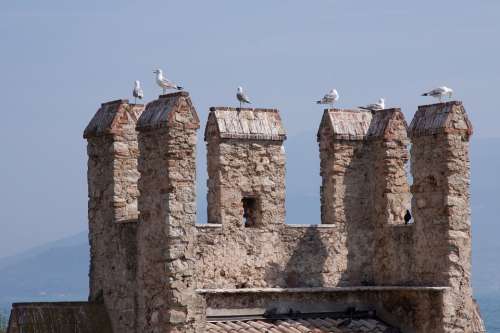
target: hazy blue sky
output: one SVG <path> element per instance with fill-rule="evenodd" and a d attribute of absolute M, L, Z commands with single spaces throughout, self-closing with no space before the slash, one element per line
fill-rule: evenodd
<path fill-rule="evenodd" d="M 32 246 L 73 234 L 86 228 L 87 201 L 85 141 L 81 138 L 83 129 L 102 102 L 129 96 L 134 79 L 142 80 L 147 100 L 153 100 L 160 91 L 154 84 L 152 70 L 158 66 L 188 90 L 204 124 L 210 105 L 235 105 L 235 86 L 243 84 L 256 106 L 280 108 L 288 131 L 288 198 L 312 203 L 304 206 L 288 205 L 288 221 L 296 223 L 316 223 L 319 219 L 319 172 L 315 134 L 322 110 L 311 102 L 334 86 L 341 94 L 340 107 L 348 107 L 373 102 L 381 96 L 385 97 L 389 106 L 401 106 L 410 120 L 417 105 L 430 101 L 418 95 L 424 90 L 444 83 L 455 89 L 457 99 L 463 100 L 475 126 L 475 139 L 499 137 L 498 90 L 500 86 L 500 0 L 342 1 L 176 1 L 42 1 L 26 0 L 3 2 L 0 14 L 0 86 L 3 118 L 0 124 L 1 171 L 0 176 L 0 256 L 8 255 Z M 199 178 L 200 219 L 204 218 L 205 184 L 204 145 L 200 139 Z"/>

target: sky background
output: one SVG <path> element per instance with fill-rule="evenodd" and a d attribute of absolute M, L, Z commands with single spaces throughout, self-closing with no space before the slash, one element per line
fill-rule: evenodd
<path fill-rule="evenodd" d="M 330 0 L 304 1 L 118 1 L 42 1 L 27 0 L 3 2 L 0 15 L 0 88 L 2 99 L 0 130 L 1 169 L 0 178 L 0 257 L 10 255 L 36 245 L 75 234 L 87 228 L 86 144 L 82 137 L 83 130 L 102 102 L 130 97 L 134 79 L 142 80 L 147 101 L 154 100 L 161 91 L 154 83 L 153 69 L 161 67 L 168 76 L 188 90 L 203 123 L 199 135 L 198 171 L 199 221 L 204 222 L 206 216 L 205 189 L 206 170 L 202 134 L 209 107 L 215 105 L 236 105 L 235 90 L 238 85 L 245 87 L 255 106 L 280 108 L 289 136 L 287 143 L 287 223 L 319 223 L 319 168 L 318 149 L 315 136 L 323 110 L 312 103 L 332 87 L 338 88 L 340 95 L 339 107 L 351 107 L 376 101 L 380 97 L 385 97 L 387 107 L 401 106 L 409 122 L 418 105 L 432 101 L 419 95 L 425 90 L 441 85 L 448 85 L 455 89 L 457 99 L 463 100 L 475 128 L 474 141 L 482 143 L 481 163 L 488 164 L 488 147 L 498 152 L 500 115 L 496 101 L 500 84 L 500 0 L 345 1 Z M 499 231 L 494 221 L 474 221 L 483 242 L 495 241 L 487 236 Z M 476 191 L 494 202 L 496 178 L 492 181 L 478 180 L 483 186 Z M 497 162 L 485 170 L 495 177 L 500 159 L 497 152 Z M 473 154 L 473 187 L 482 172 L 475 171 Z"/>

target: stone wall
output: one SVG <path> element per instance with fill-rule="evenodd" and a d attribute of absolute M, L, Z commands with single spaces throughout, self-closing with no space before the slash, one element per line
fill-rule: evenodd
<path fill-rule="evenodd" d="M 88 205 L 90 254 L 91 259 L 89 276 L 90 284 L 89 301 L 104 302 L 108 310 L 113 327 L 121 332 L 135 332 L 136 286 L 136 219 L 138 214 L 137 205 L 138 192 L 137 181 L 139 174 L 137 170 L 138 146 L 135 128 L 137 119 L 143 110 L 143 105 L 131 105 L 124 99 L 103 104 L 85 129 L 84 136 L 88 141 L 88 185 L 89 201 Z"/>
<path fill-rule="evenodd" d="M 451 287 L 451 291 L 446 297 L 445 327 L 450 331 L 471 332 L 474 313 L 470 276 L 471 272 L 471 260 L 470 181 L 469 138 L 473 131 L 461 102 L 448 102 L 431 105 L 420 106 L 412 122 L 410 130 L 412 141 L 411 164 L 414 181 L 412 188 L 415 223 L 414 243 L 415 247 L 415 282 L 424 285 L 442 285 Z"/>
<path fill-rule="evenodd" d="M 227 229 L 222 226 L 203 226 L 199 225 L 196 245 L 196 275 L 198 288 L 240 288 L 263 287 L 305 287 L 334 286 L 348 283 L 345 276 L 346 262 L 340 258 L 346 257 L 346 250 L 343 246 L 342 233 L 338 233 L 338 226 L 288 226 L 284 225 L 271 228 L 251 228 Z"/>
<path fill-rule="evenodd" d="M 243 226 L 244 214 L 242 202 L 243 197 L 255 198 L 257 206 L 257 212 L 255 217 L 257 221 L 256 227 L 268 226 L 272 224 L 284 224 L 285 204 L 285 158 L 282 143 L 268 142 L 241 142 L 233 140 L 218 142 L 214 140 L 209 142 L 217 146 L 218 155 L 206 157 L 209 165 L 218 165 L 218 169 L 213 173 L 209 173 L 209 188 L 208 197 L 214 197 L 219 199 L 208 198 L 210 202 L 215 202 L 220 214 L 214 218 L 214 222 L 223 224 L 225 228 L 239 228 Z M 213 148 L 209 147 L 207 151 L 212 152 Z"/>
<path fill-rule="evenodd" d="M 205 139 L 207 143 L 208 187 L 207 199 L 208 203 L 208 222 L 213 223 L 221 223 L 225 228 L 240 229 L 245 226 L 245 220 L 247 227 L 264 228 L 284 224 L 285 210 L 285 155 L 283 144 L 285 137 L 278 111 L 270 109 L 247 109 L 213 108 L 210 113 L 205 133 Z M 245 199 L 249 201 L 253 207 L 246 207 Z M 281 130 L 283 134 L 279 136 L 274 134 Z"/>
<path fill-rule="evenodd" d="M 402 224 L 406 209 L 410 207 L 410 195 L 405 170 L 405 164 L 408 159 L 407 144 L 407 126 L 403 115 L 399 109 L 386 109 L 374 113 L 356 110 L 325 110 L 318 132 L 318 138 L 320 153 L 320 173 L 322 177 L 321 198 L 322 223 L 339 225 L 339 231 L 344 233 L 347 257 L 343 259 L 346 263 L 346 279 L 350 285 L 396 284 L 411 278 L 409 267 L 410 263 L 411 248 L 405 240 L 407 232 L 393 226 Z"/>
<path fill-rule="evenodd" d="M 198 117 L 186 91 L 161 96 L 156 100 L 148 104 L 138 123 L 140 156 L 139 163 L 140 178 L 139 183 L 140 194 L 139 205 L 140 214 L 137 239 L 138 247 L 138 332 L 194 332 L 197 307 L 193 278 L 194 270 L 194 248 L 196 212 L 196 195 L 195 191 L 196 171 L 195 161 L 196 155 L 196 131 L 199 127 Z"/>
<path fill-rule="evenodd" d="M 371 216 L 374 222 L 375 229 L 374 258 L 374 285 L 408 285 L 414 278 L 412 274 L 412 239 L 413 225 L 405 225 L 404 217 L 407 210 L 411 210 L 410 196 L 410 190 L 405 168 L 409 158 L 408 146 L 409 142 L 407 135 L 407 124 L 400 109 L 395 108 L 378 111 L 373 114 L 371 128 L 375 127 L 379 128 L 376 134 L 369 129 L 368 136 L 372 157 L 373 187 L 373 210 Z"/>

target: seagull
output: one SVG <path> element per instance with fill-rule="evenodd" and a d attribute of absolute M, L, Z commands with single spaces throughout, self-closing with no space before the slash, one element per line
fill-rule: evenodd
<path fill-rule="evenodd" d="M 237 92 L 236 96 L 240 104 L 240 110 L 243 104 L 245 103 L 250 104 L 251 102 L 248 97 L 243 91 L 243 89 L 240 85 L 239 87 L 238 85 Z"/>
<path fill-rule="evenodd" d="M 430 96 L 435 98 L 439 98 L 440 103 L 443 97 L 447 97 L 451 99 L 452 93 L 453 95 L 453 91 L 451 88 L 444 86 L 433 89 L 421 95 L 422 96 Z"/>
<path fill-rule="evenodd" d="M 380 98 L 378 102 L 378 103 L 369 104 L 365 106 L 360 106 L 359 108 L 361 109 L 373 111 L 377 111 L 385 109 L 385 102 L 384 98 Z"/>
<path fill-rule="evenodd" d="M 134 89 L 133 90 L 134 104 L 136 104 L 137 98 L 142 99 L 143 99 L 144 95 L 143 89 L 141 88 L 140 81 L 136 80 L 135 83 Z"/>
<path fill-rule="evenodd" d="M 316 103 L 319 104 L 328 104 L 332 107 L 335 102 L 338 101 L 339 97 L 339 95 L 336 89 L 332 89 L 327 94 L 326 93 L 322 99 L 317 101 Z"/>
<path fill-rule="evenodd" d="M 152 72 L 156 74 L 156 83 L 163 89 L 163 93 L 165 93 L 167 89 L 173 89 L 182 90 L 183 88 L 173 83 L 163 76 L 163 73 L 161 69 L 156 69 L 156 70 Z"/>

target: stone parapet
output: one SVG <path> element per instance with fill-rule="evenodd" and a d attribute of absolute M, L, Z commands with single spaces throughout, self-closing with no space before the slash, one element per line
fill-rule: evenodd
<path fill-rule="evenodd" d="M 409 142 L 407 135 L 407 124 L 399 107 L 377 111 L 373 113 L 373 118 L 368 131 L 370 140 L 368 144 L 372 154 L 372 162 L 371 166 L 373 181 L 373 203 L 372 218 L 375 225 L 374 234 L 374 283 L 378 285 L 389 285 L 406 284 L 412 279 L 411 272 L 411 243 L 406 242 L 411 238 L 412 228 L 391 228 L 396 225 L 405 225 L 404 217 L 407 211 L 411 211 L 411 196 L 406 171 L 406 164 L 409 158 L 408 146 Z"/>
<path fill-rule="evenodd" d="M 196 195 L 195 191 L 196 173 L 196 131 L 199 127 L 198 117 L 187 92 L 181 92 L 164 95 L 148 104 L 137 125 L 139 133 L 139 170 L 141 174 L 139 181 L 140 196 L 139 201 L 140 212 L 137 241 L 138 245 L 138 332 L 195 332 L 195 320 L 197 308 L 196 297 L 193 291 L 194 285 L 194 248 L 196 212 Z"/>
<path fill-rule="evenodd" d="M 285 155 L 283 144 L 286 136 L 278 110 L 272 109 L 239 109 L 223 107 L 211 108 L 205 131 L 205 139 L 207 143 L 208 187 L 207 199 L 208 203 L 208 223 L 220 223 L 226 228 L 269 228 L 273 225 L 284 224 L 285 212 Z"/>
<path fill-rule="evenodd" d="M 470 276 L 471 272 L 470 177 L 469 138 L 472 132 L 472 128 L 461 102 L 448 102 L 431 105 L 420 106 L 411 124 L 409 132 L 412 139 L 411 164 L 413 179 L 412 191 L 413 197 L 412 203 L 415 221 L 414 244 L 415 248 L 414 267 L 415 283 L 429 285 L 439 285 L 450 286 L 452 290 L 445 299 L 447 306 L 445 325 L 450 330 L 458 330 L 471 333 L 471 324 L 473 317 L 473 307 Z"/>
<path fill-rule="evenodd" d="M 410 194 L 404 165 L 408 159 L 407 146 L 409 142 L 407 136 L 407 124 L 399 107 L 374 112 L 355 110 L 329 109 L 325 110 L 317 135 L 320 149 L 320 173 L 322 177 L 321 196 L 321 216 L 323 224 L 334 224 L 339 226 L 339 231 L 345 235 L 347 251 L 347 275 L 351 284 L 396 283 L 401 281 L 400 273 L 396 273 L 398 267 L 406 271 L 409 262 L 405 259 L 400 260 L 398 238 L 389 226 L 402 224 L 406 210 L 410 208 Z M 409 277 L 410 273 L 404 273 L 404 277 Z"/>
<path fill-rule="evenodd" d="M 107 103 L 103 103 L 84 131 L 84 136 L 88 141 L 87 149 L 88 155 L 88 197 L 89 238 L 91 255 L 90 272 L 90 300 L 103 302 L 108 310 L 112 324 L 122 332 L 135 332 L 135 298 L 136 282 L 135 278 L 136 268 L 136 225 L 138 214 L 137 202 L 139 194 L 137 186 L 139 175 L 137 168 L 137 160 L 139 153 L 135 128 L 137 120 L 144 108 L 142 105 L 129 104 L 127 100 L 118 100 Z"/>

